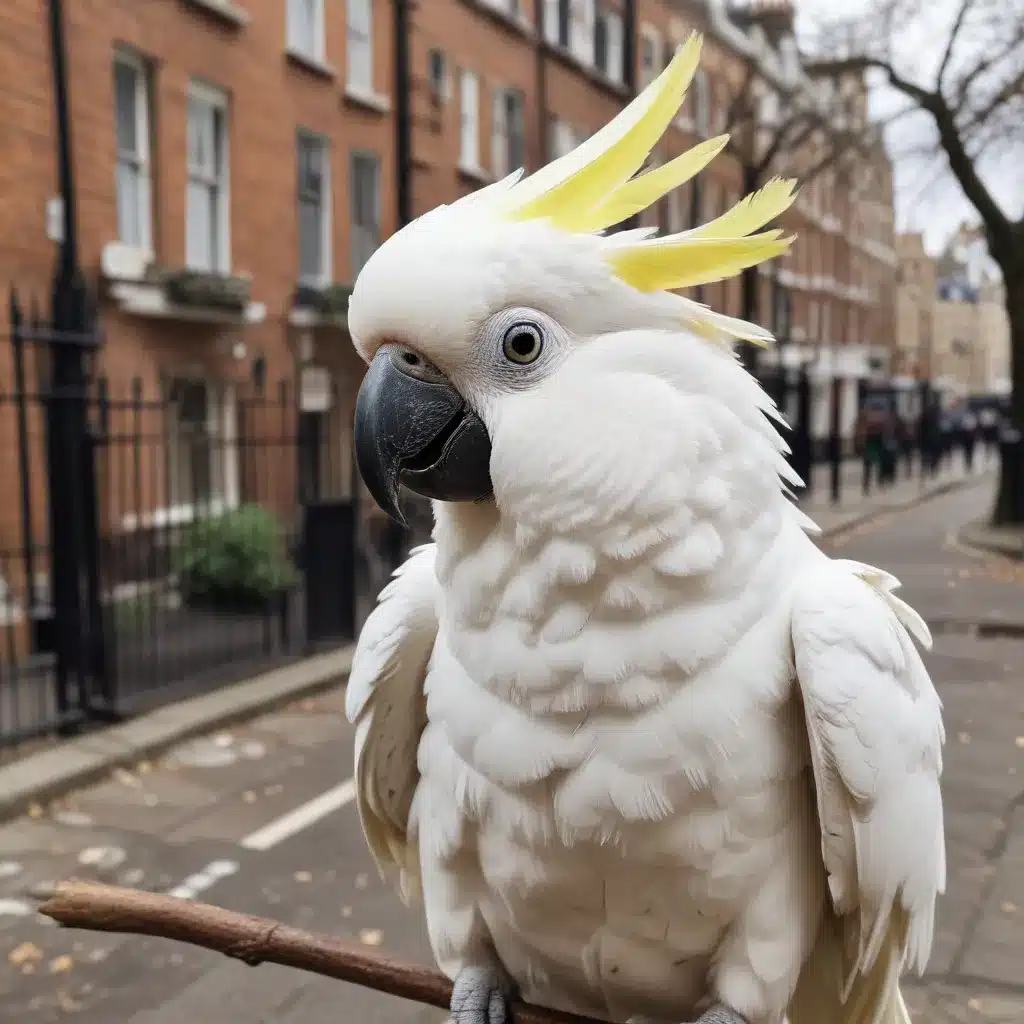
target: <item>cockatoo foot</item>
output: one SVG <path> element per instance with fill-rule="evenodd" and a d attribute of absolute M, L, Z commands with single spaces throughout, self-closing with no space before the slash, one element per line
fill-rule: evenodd
<path fill-rule="evenodd" d="M 695 1024 L 747 1024 L 746 1019 L 739 1013 L 722 1004 L 715 1004 L 702 1014 Z"/>
<path fill-rule="evenodd" d="M 471 966 L 463 968 L 456 977 L 451 1000 L 451 1024 L 505 1024 L 508 1020 L 508 1004 L 512 991 L 512 986 L 505 974 L 496 968 Z"/>

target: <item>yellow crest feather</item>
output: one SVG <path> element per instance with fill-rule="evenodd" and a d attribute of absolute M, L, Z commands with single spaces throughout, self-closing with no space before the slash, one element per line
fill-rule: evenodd
<path fill-rule="evenodd" d="M 780 215 L 794 202 L 797 184 L 795 179 L 774 178 L 757 191 L 748 195 L 722 215 L 706 224 L 687 232 L 688 237 L 708 237 L 723 238 L 749 235 Z"/>
<path fill-rule="evenodd" d="M 639 291 L 648 292 L 688 288 L 723 280 L 763 261 L 783 254 L 792 242 L 792 237 L 783 238 L 780 231 L 770 231 L 746 237 L 734 238 L 695 238 L 685 233 L 642 241 L 611 250 L 607 258 L 619 278 Z"/>
<path fill-rule="evenodd" d="M 708 140 L 659 167 L 637 174 L 677 114 L 699 64 L 703 37 L 694 31 L 661 74 L 606 126 L 574 150 L 524 179 L 492 187 L 496 193 L 492 209 L 500 217 L 515 221 L 546 219 L 559 230 L 586 235 L 602 231 L 646 209 L 705 168 L 728 144 L 728 135 Z M 659 238 L 641 237 L 629 232 L 606 238 L 604 257 L 617 278 L 641 292 L 671 291 L 720 281 L 786 252 L 794 238 L 776 230 L 754 233 L 783 213 L 797 197 L 794 179 L 773 179 L 713 221 L 691 230 Z M 769 331 L 680 298 L 695 330 L 703 336 L 718 340 L 731 337 L 766 344 L 772 340 Z"/>
<path fill-rule="evenodd" d="M 622 222 L 648 208 L 669 192 L 690 180 L 710 163 L 727 145 L 730 136 L 724 135 L 703 142 L 663 165 L 652 169 L 627 181 L 616 190 L 588 216 L 581 217 L 582 225 L 577 230 L 596 232 Z"/>
<path fill-rule="evenodd" d="M 676 115 L 699 64 L 702 39 L 694 32 L 659 77 L 602 130 L 575 150 L 513 189 L 510 196 L 519 200 L 510 214 L 512 219 L 524 220 L 549 218 L 555 226 L 567 231 L 578 231 L 577 223 L 637 172 Z"/>

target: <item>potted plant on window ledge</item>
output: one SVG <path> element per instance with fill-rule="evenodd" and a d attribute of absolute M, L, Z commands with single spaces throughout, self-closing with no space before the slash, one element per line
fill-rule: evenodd
<path fill-rule="evenodd" d="M 347 316 L 352 287 L 346 284 L 334 283 L 321 286 L 305 284 L 298 284 L 293 297 L 293 308 L 310 311 L 319 318 L 344 325 L 347 321 Z"/>
<path fill-rule="evenodd" d="M 248 276 L 237 276 L 186 268 L 172 269 L 155 267 L 149 276 L 162 286 L 169 301 L 177 305 L 195 308 L 208 308 L 223 312 L 240 314 L 245 311 L 251 299 L 252 282 Z"/>

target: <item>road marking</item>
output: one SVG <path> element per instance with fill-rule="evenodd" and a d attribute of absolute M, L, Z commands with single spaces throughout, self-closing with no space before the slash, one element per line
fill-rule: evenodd
<path fill-rule="evenodd" d="M 168 891 L 168 895 L 183 899 L 192 899 L 208 889 L 221 879 L 237 873 L 239 866 L 236 861 L 218 860 L 212 862 L 200 871 L 187 877 L 178 885 Z"/>
<path fill-rule="evenodd" d="M 262 852 L 271 848 L 324 818 L 328 815 L 350 803 L 356 797 L 356 784 L 354 779 L 348 779 L 257 830 L 242 839 L 240 845 L 246 849 Z"/>

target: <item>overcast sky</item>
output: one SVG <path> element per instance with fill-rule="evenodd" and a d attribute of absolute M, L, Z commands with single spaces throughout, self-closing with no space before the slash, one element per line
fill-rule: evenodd
<path fill-rule="evenodd" d="M 895 166 L 897 222 L 900 231 L 923 231 L 929 251 L 936 252 L 962 221 L 978 222 L 976 214 L 947 168 L 944 156 L 933 154 L 934 129 L 930 115 L 919 113 L 901 119 L 887 131 L 887 145 Z M 901 72 L 924 86 L 931 87 L 948 38 L 948 32 L 959 0 L 924 0 L 923 8 L 928 12 L 914 23 L 911 30 L 900 34 L 897 58 Z M 1024 203 L 1021 168 L 1024 152 L 993 157 L 980 170 L 1004 209 L 1019 217 Z M 808 30 L 819 19 L 835 13 L 837 0 L 796 0 L 801 34 Z M 872 97 L 872 111 L 879 115 L 893 114 L 908 104 L 902 95 L 888 88 L 876 88 Z M 871 7 L 871 0 L 843 0 L 842 12 Z"/>

